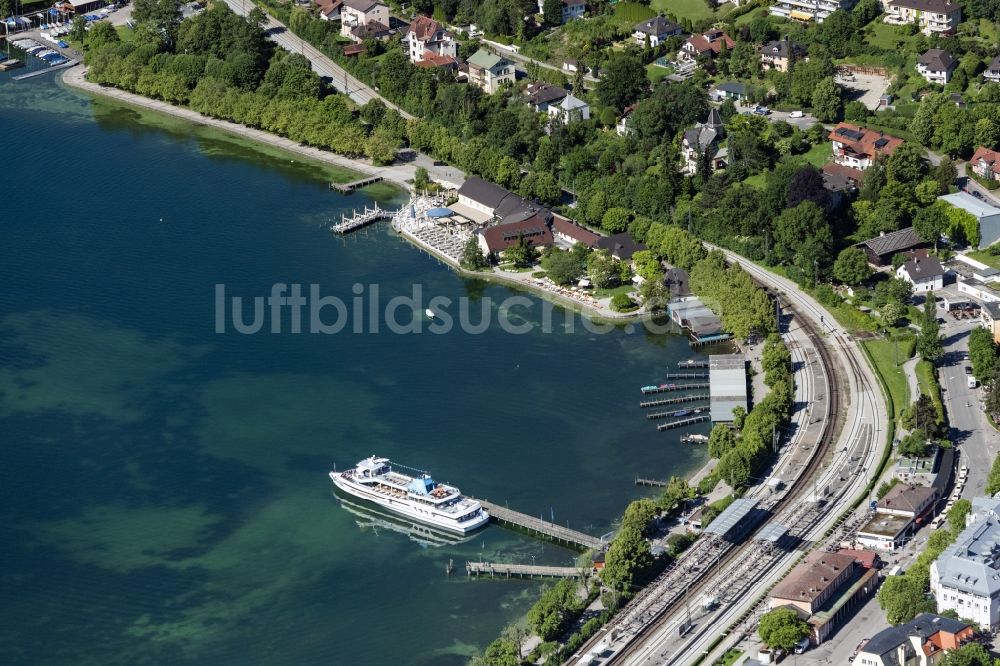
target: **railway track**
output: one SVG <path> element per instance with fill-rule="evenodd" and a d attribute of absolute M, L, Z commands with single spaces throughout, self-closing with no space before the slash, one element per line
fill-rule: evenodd
<path fill-rule="evenodd" d="M 815 450 L 806 465 L 782 496 L 761 504 L 772 515 L 772 521 L 764 521 L 750 532 L 740 544 L 713 543 L 701 540 L 697 543 L 708 543 L 709 555 L 714 555 L 716 561 L 709 566 L 692 569 L 687 580 L 674 581 L 675 591 L 654 615 L 646 614 L 642 626 L 630 628 L 634 634 L 628 645 L 605 663 L 612 664 L 625 663 L 644 647 L 642 639 L 678 621 L 673 612 L 709 590 L 725 604 L 737 599 L 742 591 L 774 566 L 773 558 L 759 555 L 749 556 L 757 547 L 753 538 L 770 522 L 789 523 L 789 533 L 791 537 L 802 536 L 798 532 L 814 524 L 819 506 L 802 501 L 817 489 L 812 482 L 833 447 L 844 412 L 841 408 L 841 381 L 826 343 L 806 317 L 797 316 L 789 303 L 788 308 L 792 315 L 788 323 L 789 330 L 797 324 L 806 334 L 823 367 L 826 385 L 820 389 L 828 393 L 827 409 L 824 415 L 825 427 Z M 721 589 L 715 580 L 722 571 L 731 585 L 742 585 L 737 589 Z M 793 341 L 789 350 L 805 356 L 805 349 Z M 707 625 L 691 635 L 692 640 L 711 630 Z M 646 590 L 660 587 L 655 580 Z M 815 396 L 805 396 L 809 404 Z M 807 423 L 813 416 L 810 411 L 806 418 Z"/>
<path fill-rule="evenodd" d="M 746 545 L 753 543 L 752 539 L 764 524 L 753 530 L 744 544 L 738 545 L 719 540 L 701 539 L 676 562 L 671 565 L 640 592 L 622 612 L 613 624 L 614 629 L 632 634 L 629 644 L 605 663 L 616 663 L 626 660 L 641 643 L 641 639 L 656 631 L 672 620 L 670 612 L 706 589 L 712 573 L 731 568 L 734 563 L 745 557 Z M 838 429 L 829 416 L 836 415 L 838 423 L 843 413 L 840 403 L 841 390 L 831 355 L 820 335 L 806 318 L 796 317 L 790 303 L 788 311 L 792 314 L 787 323 L 787 333 L 797 324 L 801 327 L 812 344 L 811 348 L 802 348 L 792 336 L 786 335 L 793 361 L 807 363 L 809 349 L 814 349 L 823 368 L 824 385 L 818 389 L 828 396 L 825 413 L 821 416 L 825 423 L 824 430 L 808 463 L 780 496 L 764 503 L 763 507 L 773 515 L 800 502 L 811 488 L 808 483 L 819 468 L 832 447 Z M 812 412 L 814 395 L 808 394 L 801 397 L 807 404 L 803 428 L 814 416 Z M 582 649 L 579 654 L 593 648 L 603 636 L 599 634 Z"/>

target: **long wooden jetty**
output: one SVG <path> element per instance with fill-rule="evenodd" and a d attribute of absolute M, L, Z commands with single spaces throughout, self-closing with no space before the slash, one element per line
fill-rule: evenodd
<path fill-rule="evenodd" d="M 700 415 L 687 418 L 681 420 L 658 424 L 656 426 L 657 430 L 661 432 L 667 430 L 703 422 L 709 420 L 709 415 Z"/>
<path fill-rule="evenodd" d="M 709 377 L 708 373 L 666 373 L 665 378 L 668 379 L 708 379 Z"/>
<path fill-rule="evenodd" d="M 382 181 L 384 177 L 376 175 L 374 175 L 346 183 L 330 183 L 330 189 L 339 191 L 344 194 L 348 194 L 359 188 Z"/>
<path fill-rule="evenodd" d="M 343 234 L 368 224 L 377 220 L 391 217 L 393 213 L 379 207 L 377 202 L 373 209 L 366 206 L 363 212 L 353 211 L 351 217 L 342 214 L 342 219 L 340 223 L 331 225 L 331 231 Z"/>
<path fill-rule="evenodd" d="M 605 542 L 600 538 L 592 536 L 553 522 L 545 521 L 539 517 L 531 516 L 485 500 L 479 500 L 481 504 L 489 513 L 492 520 L 501 524 L 505 523 L 524 529 L 529 532 L 545 536 L 557 542 L 584 549 L 601 549 Z"/>
<path fill-rule="evenodd" d="M 686 369 L 709 368 L 709 361 L 703 361 L 687 360 L 685 361 L 681 361 L 677 363 L 678 368 L 682 369 Z"/>
<path fill-rule="evenodd" d="M 690 395 L 668 398 L 663 398 L 639 402 L 640 408 L 647 408 L 671 404 L 675 404 L 709 399 L 709 394 L 690 394 Z"/>
<path fill-rule="evenodd" d="M 490 578 L 501 577 L 507 579 L 514 577 L 522 578 L 527 577 L 572 578 L 583 577 L 586 573 L 583 569 L 576 567 L 544 566 L 487 562 L 466 562 L 466 569 L 469 576 L 478 576 L 489 574 Z"/>
<path fill-rule="evenodd" d="M 641 477 L 635 477 L 635 485 L 641 486 L 662 487 L 667 487 L 669 482 L 660 480 Z"/>
<path fill-rule="evenodd" d="M 669 384 L 658 386 L 649 386 L 640 388 L 643 394 L 650 394 L 667 392 L 688 389 L 705 389 L 710 388 L 710 383 L 706 382 L 700 382 L 698 383 L 674 384 Z"/>
<path fill-rule="evenodd" d="M 69 60 L 71 61 L 54 66 L 35 70 L 11 77 L 13 81 L 19 81 L 31 78 L 52 72 L 73 67 L 79 63 L 75 60 Z"/>

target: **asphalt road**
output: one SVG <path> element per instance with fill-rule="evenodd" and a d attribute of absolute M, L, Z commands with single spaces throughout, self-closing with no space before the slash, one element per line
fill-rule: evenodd
<path fill-rule="evenodd" d="M 389 108 L 395 109 L 406 119 L 412 119 L 412 116 L 381 96 L 372 88 L 362 83 L 314 47 L 288 30 L 286 26 L 269 15 L 265 28 L 268 38 L 288 51 L 301 54 L 311 62 L 313 70 L 323 77 L 329 80 L 330 84 L 339 91 L 348 94 L 353 101 L 361 106 L 374 99 L 379 99 Z M 237 15 L 246 16 L 255 4 L 243 0 L 224 0 Z"/>

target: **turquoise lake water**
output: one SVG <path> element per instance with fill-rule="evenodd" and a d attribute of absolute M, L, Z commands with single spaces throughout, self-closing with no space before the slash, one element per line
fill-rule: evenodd
<path fill-rule="evenodd" d="M 354 284 L 378 284 L 382 303 L 421 284 L 424 294 L 498 301 L 516 293 L 504 287 L 464 279 L 392 234 L 384 224 L 347 238 L 334 237 L 326 227 L 344 211 L 372 202 L 397 207 L 402 195 L 388 189 L 342 197 L 328 190 L 322 170 L 289 155 L 267 155 L 218 134 L 81 96 L 46 76 L 15 84 L 0 73 L 3 186 L 0 312 L 0 586 L 0 661 L 37 664 L 238 663 L 459 665 L 529 607 L 539 582 L 490 582 L 445 575 L 445 563 L 479 559 L 570 564 L 576 553 L 492 526 L 464 542 L 439 545 L 416 540 L 391 521 L 345 510 L 333 495 L 327 473 L 375 452 L 431 471 L 466 491 L 597 534 L 608 531 L 628 500 L 642 495 L 632 477 L 687 473 L 702 463 L 705 451 L 678 444 L 678 433 L 657 433 L 638 408 L 640 386 L 657 381 L 691 352 L 682 337 L 617 330 L 601 336 L 582 329 L 542 332 L 538 298 L 518 318 L 531 332 L 513 336 L 494 324 L 481 334 L 240 334 L 215 332 L 215 284 L 237 297 L 267 296 L 273 283 L 320 284 L 323 293 L 351 299 Z"/>

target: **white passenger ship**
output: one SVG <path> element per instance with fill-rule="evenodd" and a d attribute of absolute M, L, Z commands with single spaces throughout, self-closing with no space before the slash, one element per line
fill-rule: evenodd
<path fill-rule="evenodd" d="M 329 475 L 336 487 L 345 493 L 367 500 L 400 514 L 436 527 L 465 534 L 477 529 L 488 522 L 490 516 L 477 500 L 463 496 L 457 487 L 435 483 L 430 475 L 422 473 L 417 476 L 410 476 L 393 470 L 389 459 L 372 456 L 359 462 L 354 469 L 343 472 L 332 471 Z"/>

